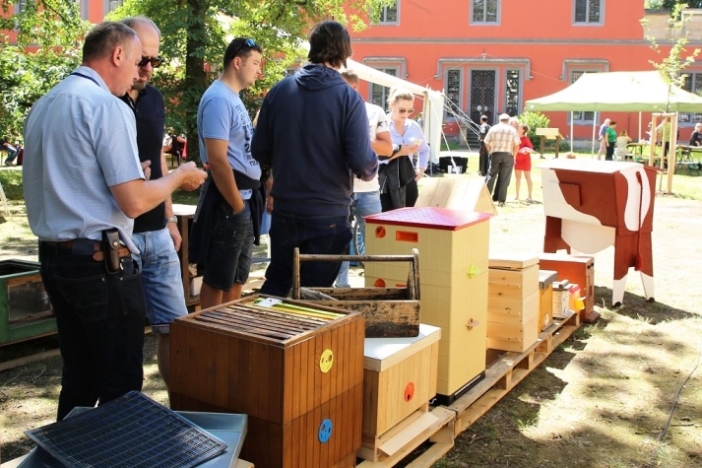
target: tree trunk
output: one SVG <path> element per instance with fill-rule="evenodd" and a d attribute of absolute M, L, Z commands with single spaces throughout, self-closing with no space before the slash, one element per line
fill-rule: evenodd
<path fill-rule="evenodd" d="M 201 161 L 199 150 L 197 123 L 197 112 L 199 101 L 207 86 L 207 78 L 204 66 L 204 52 L 207 46 L 205 18 L 208 7 L 208 0 L 186 0 L 191 13 L 191 23 L 187 30 L 185 70 L 185 75 L 181 94 L 185 108 L 185 121 L 188 143 L 187 154 L 188 160 L 193 161 L 200 165 Z"/>

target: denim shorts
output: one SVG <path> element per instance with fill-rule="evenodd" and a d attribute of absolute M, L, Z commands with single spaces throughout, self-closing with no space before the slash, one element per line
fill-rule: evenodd
<path fill-rule="evenodd" d="M 132 238 L 140 253 L 132 255 L 140 268 L 147 309 L 147 316 L 152 327 L 153 333 L 168 334 L 170 325 L 175 319 L 188 313 L 185 301 L 180 262 L 172 240 L 167 227 L 160 230 L 134 233 Z"/>
<path fill-rule="evenodd" d="M 231 206 L 226 202 L 221 203 L 216 207 L 215 218 L 209 251 L 206 255 L 207 260 L 204 266 L 203 282 L 214 288 L 224 291 L 229 291 L 234 283 L 239 284 L 245 284 L 248 279 L 252 261 L 253 244 L 254 238 L 249 200 L 245 200 L 245 209 L 235 215 Z"/>

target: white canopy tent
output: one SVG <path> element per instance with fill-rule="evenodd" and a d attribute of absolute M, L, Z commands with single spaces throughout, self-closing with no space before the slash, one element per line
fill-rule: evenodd
<path fill-rule="evenodd" d="M 540 98 L 526 101 L 526 111 L 559 111 L 660 112 L 702 112 L 702 97 L 695 95 L 675 86 L 667 84 L 658 71 L 585 73 L 575 83 L 556 93 Z"/>
<path fill-rule="evenodd" d="M 362 80 L 387 87 L 402 87 L 416 95 L 422 97 L 424 102 L 423 106 L 424 116 L 423 129 L 427 142 L 430 146 L 430 160 L 434 162 L 438 161 L 440 149 L 441 141 L 444 106 L 445 99 L 443 93 L 431 89 L 427 87 L 423 87 L 377 70 L 358 62 L 348 59 L 347 62 L 347 67 L 355 72 Z"/>
<path fill-rule="evenodd" d="M 550 111 L 631 112 L 687 112 L 698 113 L 702 112 L 702 97 L 698 96 L 666 82 L 658 71 L 585 73 L 574 83 L 559 92 L 540 98 L 527 101 L 525 105 L 526 110 L 546 112 Z M 595 124 L 593 120 L 593 147 L 594 149 Z M 639 138 L 641 138 L 641 122 L 639 117 Z M 573 139 L 573 129 L 571 125 L 571 147 Z"/>

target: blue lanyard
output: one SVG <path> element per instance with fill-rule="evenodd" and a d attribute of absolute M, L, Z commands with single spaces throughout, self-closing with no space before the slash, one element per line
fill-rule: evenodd
<path fill-rule="evenodd" d="M 70 75 L 78 76 L 89 80 L 96 84 L 98 86 L 100 86 L 100 84 L 93 78 L 89 76 L 76 72 L 72 72 Z"/>

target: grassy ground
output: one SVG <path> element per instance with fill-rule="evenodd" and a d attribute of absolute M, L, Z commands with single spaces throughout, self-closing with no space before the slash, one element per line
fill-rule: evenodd
<path fill-rule="evenodd" d="M 622 308 L 610 308 L 613 261 L 611 248 L 595 255 L 596 304 L 603 317 L 595 324 L 585 325 L 499 403 L 457 438 L 455 447 L 434 466 L 447 468 L 470 467 L 501 468 L 567 467 L 580 468 L 697 468 L 702 466 L 702 378 L 699 363 L 702 346 L 702 292 L 697 282 L 702 276 L 702 243 L 698 242 L 702 226 L 702 176 L 675 175 L 674 195 L 658 195 L 656 201 L 653 233 L 656 303 L 645 302 L 637 273 L 630 272 Z M 54 417 L 60 380 L 60 358 L 53 358 L 0 373 L 0 452 L 4 461 L 27 452 L 32 445 L 21 431 L 51 422 Z M 532 253 L 537 256 L 542 244 L 544 225 L 539 170 L 533 170 L 535 203 L 514 202 L 513 183 L 506 204 L 490 222 L 490 254 L 494 259 L 505 253 Z M 10 221 L 0 225 L 3 258 L 28 251 L 34 242 L 27 230 L 23 203 L 10 199 Z M 154 339 L 148 337 L 145 355 L 145 393 L 166 404 L 168 399 L 155 365 Z M 4 172 L 0 170 L 0 180 L 8 193 L 17 193 Z M 470 172 L 477 172 L 477 154 L 468 155 Z M 183 203 L 193 199 L 191 195 L 177 201 Z M 5 350 L 0 347 L 0 362 Z"/>

